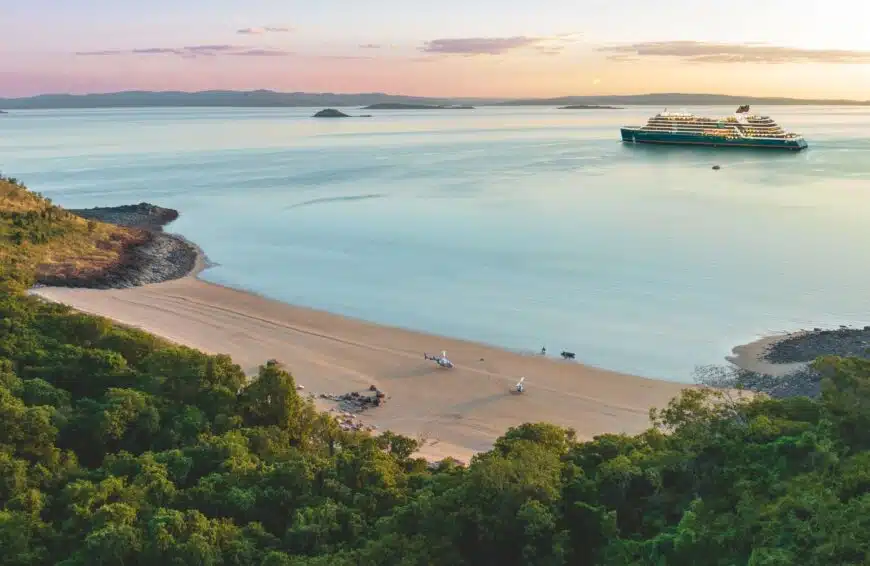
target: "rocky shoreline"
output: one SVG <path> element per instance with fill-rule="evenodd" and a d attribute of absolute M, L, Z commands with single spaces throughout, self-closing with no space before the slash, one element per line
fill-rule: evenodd
<path fill-rule="evenodd" d="M 117 225 L 154 231 L 162 231 L 163 227 L 177 219 L 180 215 L 177 210 L 160 207 L 152 204 L 143 202 L 138 204 L 109 207 L 97 207 L 85 209 L 67 209 L 72 213 L 83 218 Z"/>
<path fill-rule="evenodd" d="M 820 357 L 830 355 L 834 356 L 870 358 L 870 326 L 851 328 L 843 326 L 837 329 L 816 328 L 810 331 L 804 330 L 779 337 L 767 337 L 756 342 L 735 348 L 736 356 L 728 358 L 735 366 L 721 371 L 705 366 L 696 370 L 696 382 L 717 387 L 738 387 L 767 394 L 776 398 L 800 396 L 817 397 L 821 391 L 822 376 L 811 367 L 811 362 Z"/>
<path fill-rule="evenodd" d="M 870 325 L 859 329 L 855 328 L 842 327 L 832 330 L 824 330 L 817 328 L 812 331 L 805 331 L 787 336 L 780 340 L 774 341 L 762 354 L 762 358 L 768 362 L 778 364 L 811 362 L 820 356 L 831 355 L 847 357 L 870 357 Z"/>
<path fill-rule="evenodd" d="M 747 371 L 739 371 L 733 384 L 743 389 L 756 392 L 765 393 L 774 398 L 782 398 L 806 396 L 814 398 L 820 396 L 822 376 L 810 367 L 806 367 L 785 375 L 779 376 Z"/>
<path fill-rule="evenodd" d="M 165 233 L 162 228 L 179 217 L 178 211 L 160 207 L 147 203 L 85 209 L 72 209 L 68 211 L 85 219 L 108 223 L 145 231 L 144 241 L 128 248 L 118 263 L 96 274 L 83 274 L 79 276 L 41 276 L 38 281 L 41 285 L 103 289 L 128 288 L 178 279 L 194 272 L 201 261 L 201 250 L 180 236 Z"/>

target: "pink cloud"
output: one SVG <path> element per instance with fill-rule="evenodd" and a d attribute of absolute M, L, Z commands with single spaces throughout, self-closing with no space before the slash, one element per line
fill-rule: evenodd
<path fill-rule="evenodd" d="M 774 64 L 797 63 L 862 64 L 870 63 L 870 50 L 807 49 L 770 45 L 758 42 L 742 43 L 722 43 L 695 41 L 657 41 L 603 47 L 598 50 L 609 54 L 611 60 L 622 60 L 639 57 L 669 57 L 697 63 L 765 63 Z"/>
<path fill-rule="evenodd" d="M 284 56 L 292 54 L 292 52 L 276 49 L 254 48 L 239 46 L 218 44 L 220 45 L 195 45 L 171 48 L 159 47 L 136 48 L 128 50 L 113 49 L 96 51 L 76 52 L 77 56 L 99 56 L 144 55 L 173 55 L 188 58 L 193 58 L 201 56 L 233 55 L 254 56 Z"/>
<path fill-rule="evenodd" d="M 533 46 L 543 42 L 542 38 L 522 36 L 499 38 L 454 38 L 436 39 L 427 41 L 419 50 L 430 53 L 477 55 L 499 55 L 515 49 Z"/>
<path fill-rule="evenodd" d="M 260 35 L 268 33 L 287 33 L 293 30 L 292 28 L 286 27 L 251 27 L 247 28 L 237 29 L 237 34 L 250 35 Z"/>
<path fill-rule="evenodd" d="M 242 56 L 265 57 L 285 56 L 292 55 L 293 52 L 283 50 L 255 48 L 242 51 L 229 52 L 230 55 Z"/>

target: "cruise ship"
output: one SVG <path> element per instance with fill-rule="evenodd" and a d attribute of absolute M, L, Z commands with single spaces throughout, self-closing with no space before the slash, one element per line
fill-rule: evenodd
<path fill-rule="evenodd" d="M 784 131 L 775 121 L 766 116 L 750 114 L 750 105 L 743 105 L 738 107 L 733 115 L 720 118 L 710 118 L 698 116 L 687 112 L 662 112 L 649 119 L 646 125 L 638 127 L 621 127 L 622 141 L 628 143 L 641 143 L 722 147 L 766 148 L 798 151 L 808 148 L 807 142 L 801 135 Z"/>

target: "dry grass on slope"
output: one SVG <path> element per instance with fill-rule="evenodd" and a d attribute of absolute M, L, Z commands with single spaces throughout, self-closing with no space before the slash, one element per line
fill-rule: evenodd
<path fill-rule="evenodd" d="M 0 264 L 17 263 L 33 270 L 37 276 L 66 276 L 99 272 L 122 261 L 130 247 L 145 242 L 150 236 L 145 231 L 86 220 L 52 204 L 50 200 L 29 190 L 15 179 L 0 177 Z"/>

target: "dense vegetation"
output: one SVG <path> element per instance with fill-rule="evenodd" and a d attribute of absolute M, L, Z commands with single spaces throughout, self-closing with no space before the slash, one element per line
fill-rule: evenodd
<path fill-rule="evenodd" d="M 11 204 L 8 182 L 2 218 L 3 288 L 0 292 L 0 565 L 208 565 L 221 566 L 470 565 L 687 565 L 820 566 L 868 563 L 870 548 L 870 361 L 832 358 L 817 362 L 827 377 L 821 399 L 711 401 L 715 391 L 693 390 L 654 415 L 654 427 L 639 436 L 604 435 L 590 442 L 577 442 L 570 431 L 546 424 L 527 424 L 508 431 L 489 453 L 478 455 L 466 469 L 448 461 L 433 469 L 413 457 L 416 441 L 398 436 L 345 432 L 297 395 L 292 376 L 273 363 L 265 365 L 251 383 L 227 356 L 211 356 L 31 298 L 23 293 L 40 262 L 66 238 L 81 245 L 81 225 L 56 212 L 50 216 Z M 105 234 L 110 228 L 92 225 L 90 234 Z M 22 189 L 15 198 L 39 199 Z"/>

